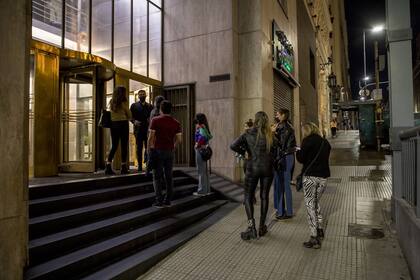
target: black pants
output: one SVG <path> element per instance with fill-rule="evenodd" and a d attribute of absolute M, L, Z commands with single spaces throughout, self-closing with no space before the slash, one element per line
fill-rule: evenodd
<path fill-rule="evenodd" d="M 167 201 L 171 201 L 173 194 L 173 180 L 172 176 L 173 166 L 174 152 L 171 150 L 153 150 L 151 157 L 153 157 L 154 164 L 153 169 L 153 183 L 156 195 L 156 202 L 162 202 L 163 200 Z M 163 198 L 162 191 L 162 187 L 164 184 L 166 187 L 166 193 L 165 198 Z"/>
<path fill-rule="evenodd" d="M 135 132 L 134 130 L 136 141 L 136 152 L 138 163 L 139 169 L 141 170 L 143 162 L 143 149 L 144 147 L 145 151 L 147 150 L 147 130 L 143 130 L 135 128 Z M 146 152 L 145 153 L 145 159 L 146 157 Z"/>
<path fill-rule="evenodd" d="M 273 175 L 267 176 L 264 174 L 259 174 L 247 168 L 245 179 L 245 191 L 244 196 L 245 194 L 244 200 L 245 208 L 248 220 L 254 219 L 254 209 L 253 198 L 255 197 L 255 193 L 258 183 L 260 183 L 261 213 L 259 227 L 265 225 L 266 218 L 268 210 L 269 202 L 269 195 L 271 186 L 273 179 Z"/>
<path fill-rule="evenodd" d="M 128 146 L 129 132 L 129 126 L 128 121 L 112 121 L 111 128 L 110 127 L 111 132 L 112 146 L 110 152 L 108 156 L 108 162 L 112 162 L 113 159 L 116 151 L 117 151 L 120 140 L 121 140 L 121 149 L 122 163 L 127 163 Z"/>
<path fill-rule="evenodd" d="M 332 136 L 335 137 L 337 132 L 337 128 L 333 127 L 331 128 Z"/>

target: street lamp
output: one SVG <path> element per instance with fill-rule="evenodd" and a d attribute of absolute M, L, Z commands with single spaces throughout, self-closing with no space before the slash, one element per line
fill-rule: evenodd
<path fill-rule="evenodd" d="M 370 79 L 370 77 L 368 76 L 366 76 L 362 79 L 365 81 L 371 80 Z"/>
<path fill-rule="evenodd" d="M 368 78 L 366 72 L 366 29 L 363 29 L 363 40 L 364 58 L 364 74 L 365 86 L 366 84 L 366 78 Z M 371 29 L 368 29 L 368 31 L 370 31 L 373 33 L 378 33 L 384 30 L 384 26 L 382 25 L 377 25 L 379 26 L 375 26 Z"/>

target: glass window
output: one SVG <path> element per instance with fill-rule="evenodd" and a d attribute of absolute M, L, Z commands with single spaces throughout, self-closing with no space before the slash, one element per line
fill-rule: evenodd
<path fill-rule="evenodd" d="M 66 0 L 65 16 L 66 20 L 65 25 L 66 32 L 65 33 L 65 48 L 81 51 L 88 52 L 89 50 L 89 0 Z"/>
<path fill-rule="evenodd" d="M 62 0 L 32 0 L 32 37 L 41 41 L 55 45 L 61 47 L 62 41 Z"/>
<path fill-rule="evenodd" d="M 114 26 L 114 62 L 117 66 L 125 69 L 130 71 L 130 46 L 131 42 L 130 39 L 131 17 L 131 0 L 115 0 Z"/>
<path fill-rule="evenodd" d="M 139 0 L 133 2 L 133 72 L 146 76 L 147 76 L 147 0 Z"/>
<path fill-rule="evenodd" d="M 161 25 L 162 22 L 161 19 L 162 14 L 160 9 L 157 8 L 153 5 L 149 5 L 149 65 L 149 77 L 154 79 L 161 80 L 161 67 L 162 53 L 161 42 L 162 38 Z"/>
<path fill-rule="evenodd" d="M 111 60 L 111 51 L 112 29 L 112 0 L 92 0 L 92 53 L 106 59 Z"/>

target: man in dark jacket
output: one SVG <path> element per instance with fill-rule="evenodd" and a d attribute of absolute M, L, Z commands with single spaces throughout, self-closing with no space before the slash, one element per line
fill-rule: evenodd
<path fill-rule="evenodd" d="M 134 133 L 136 140 L 137 153 L 138 167 L 138 171 L 141 172 L 142 171 L 143 157 L 143 146 L 147 151 L 147 136 L 149 125 L 150 118 L 150 114 L 154 106 L 146 102 L 146 91 L 140 90 L 138 93 L 138 97 L 139 101 L 132 104 L 130 110 L 132 114 L 134 126 Z"/>

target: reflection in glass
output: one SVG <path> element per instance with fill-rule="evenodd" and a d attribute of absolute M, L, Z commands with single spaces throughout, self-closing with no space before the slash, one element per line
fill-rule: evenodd
<path fill-rule="evenodd" d="M 131 0 L 115 0 L 114 37 L 114 62 L 117 66 L 130 71 L 130 48 L 131 40 L 130 42 L 131 14 Z"/>
<path fill-rule="evenodd" d="M 139 0 L 133 2 L 133 72 L 146 76 L 147 76 L 147 0 Z"/>
<path fill-rule="evenodd" d="M 66 0 L 65 16 L 66 20 L 65 25 L 66 32 L 65 33 L 65 48 L 81 51 L 88 52 L 89 48 L 89 0 Z"/>
<path fill-rule="evenodd" d="M 63 114 L 64 128 L 64 162 L 81 161 L 93 161 L 93 118 L 94 114 L 93 109 L 93 84 L 82 84 L 68 83 L 66 86 L 64 110 Z"/>
<path fill-rule="evenodd" d="M 106 59 L 111 60 L 111 51 L 112 29 L 112 0 L 92 0 L 92 53 Z"/>
<path fill-rule="evenodd" d="M 55 45 L 61 47 L 62 41 L 62 0 L 32 0 L 32 37 L 41 41 Z"/>
<path fill-rule="evenodd" d="M 149 5 L 149 65 L 149 77 L 157 80 L 161 80 L 161 65 L 162 53 L 161 42 L 162 38 L 161 29 L 161 22 L 162 24 L 161 18 L 162 14 L 160 9 L 157 8 L 153 5 Z"/>

